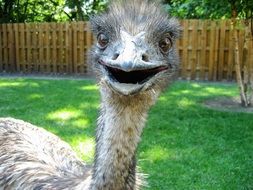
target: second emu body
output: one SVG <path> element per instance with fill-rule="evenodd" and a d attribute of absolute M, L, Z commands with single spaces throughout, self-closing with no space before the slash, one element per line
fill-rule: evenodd
<path fill-rule="evenodd" d="M 136 152 L 150 107 L 154 104 L 161 91 L 171 82 L 178 68 L 178 58 L 175 45 L 175 40 L 179 36 L 180 28 L 176 19 L 169 17 L 158 2 L 146 0 L 122 0 L 113 2 L 105 13 L 91 18 L 91 27 L 98 42 L 91 48 L 90 60 L 95 72 L 101 95 L 101 105 L 96 134 L 96 145 L 94 165 L 88 166 L 78 159 L 69 146 L 54 135 L 42 129 L 22 121 L 9 118 L 0 118 L 0 190 L 8 189 L 37 190 L 41 189 L 60 190 L 66 189 L 81 190 L 135 190 L 141 188 L 141 175 L 136 172 Z"/>

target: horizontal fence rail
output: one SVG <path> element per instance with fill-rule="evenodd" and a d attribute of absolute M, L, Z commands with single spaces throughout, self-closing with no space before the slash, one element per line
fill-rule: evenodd
<path fill-rule="evenodd" d="M 69 23 L 33 23 L 11 24 L 0 24 L 0 73 L 6 72 L 11 73 L 68 74 L 86 74 L 90 72 L 87 55 L 88 50 L 91 46 L 93 41 L 91 32 L 89 28 L 89 23 L 85 22 L 73 22 Z M 234 56 L 233 34 L 230 20 L 218 20 L 214 21 L 208 20 L 180 20 L 183 30 L 181 38 L 177 43 L 181 60 L 180 78 L 191 80 L 202 80 L 219 81 L 223 80 L 230 81 L 235 79 Z M 244 27 L 238 25 L 239 44 L 240 52 L 245 48 L 247 49 L 247 65 L 253 69 L 253 43 L 252 37 L 248 46 L 243 48 L 245 33 Z M 245 56 L 241 52 L 240 59 L 243 60 Z"/>

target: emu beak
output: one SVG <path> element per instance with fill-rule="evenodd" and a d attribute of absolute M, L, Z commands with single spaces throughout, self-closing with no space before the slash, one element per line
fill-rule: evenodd
<path fill-rule="evenodd" d="M 150 61 L 147 54 L 144 52 L 145 48 L 142 43 L 145 37 L 145 32 L 142 32 L 134 36 L 132 36 L 125 31 L 121 31 L 122 44 L 124 46 L 121 52 L 116 59 L 108 59 L 104 58 L 99 60 L 98 63 L 104 67 L 106 74 L 106 80 L 112 89 L 117 92 L 123 95 L 132 95 L 147 89 L 152 83 L 152 79 L 157 75 L 168 70 L 168 65 L 166 65 L 162 62 L 156 61 Z"/>

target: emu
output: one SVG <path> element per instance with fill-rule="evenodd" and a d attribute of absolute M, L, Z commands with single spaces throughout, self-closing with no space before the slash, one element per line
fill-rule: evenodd
<path fill-rule="evenodd" d="M 23 121 L 11 118 L 0 118 L 0 190 L 7 189 L 37 190 L 41 189 L 60 190 L 66 189 L 83 190 L 87 189 L 94 190 L 133 190 L 140 189 L 142 185 L 142 175 L 136 171 L 136 152 L 150 107 L 155 103 L 160 93 L 175 77 L 179 64 L 175 41 L 180 36 L 180 25 L 175 18 L 169 17 L 158 2 L 147 0 L 118 0 L 111 3 L 107 11 L 101 14 L 92 16 L 90 20 L 93 33 L 97 40 L 90 51 L 90 60 L 100 89 L 101 99 L 100 115 L 97 122 L 95 156 L 94 163 L 91 167 L 82 162 L 68 145 L 57 137 L 43 129 Z"/>

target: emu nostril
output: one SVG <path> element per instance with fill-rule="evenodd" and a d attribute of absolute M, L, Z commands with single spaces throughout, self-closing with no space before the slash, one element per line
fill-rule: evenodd
<path fill-rule="evenodd" d="M 142 59 L 144 62 L 148 62 L 149 60 L 149 58 L 147 54 L 142 54 Z"/>
<path fill-rule="evenodd" d="M 119 56 L 119 53 L 115 53 L 112 58 L 112 60 L 116 60 Z"/>

